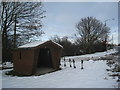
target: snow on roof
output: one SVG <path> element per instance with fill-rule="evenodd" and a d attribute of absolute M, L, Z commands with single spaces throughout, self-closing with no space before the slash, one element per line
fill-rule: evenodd
<path fill-rule="evenodd" d="M 19 48 L 29 48 L 36 47 L 49 41 L 34 41 L 36 42 L 32 42 L 18 47 Z M 50 42 L 52 42 L 62 48 L 64 47 L 59 44 L 53 41 Z"/>
<path fill-rule="evenodd" d="M 18 47 L 21 48 L 26 48 L 31 47 L 35 47 L 39 45 L 45 43 L 40 41 L 34 41 L 36 42 L 32 42 Z"/>
<path fill-rule="evenodd" d="M 63 46 L 53 41 L 52 40 L 53 43 L 63 48 Z"/>

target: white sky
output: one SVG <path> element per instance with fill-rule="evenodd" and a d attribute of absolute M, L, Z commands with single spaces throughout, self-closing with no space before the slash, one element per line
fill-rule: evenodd
<path fill-rule="evenodd" d="M 80 20 L 80 19 L 88 16 L 92 16 L 98 19 L 104 23 L 105 20 L 114 18 L 116 20 L 109 20 L 106 22 L 109 27 L 111 28 L 111 32 L 110 36 L 114 35 L 113 36 L 114 40 L 114 43 L 117 43 L 118 35 L 118 3 L 116 2 L 45 2 L 44 1 L 43 6 L 44 4 L 43 9 L 46 10 L 46 14 L 45 12 L 46 18 L 43 19 L 43 23 L 44 25 L 43 30 L 45 33 L 42 37 L 41 39 L 43 40 L 47 40 L 51 37 L 55 35 L 61 36 L 59 37 L 66 36 L 73 37 L 73 35 L 77 33 L 76 30 L 75 26 Z"/>

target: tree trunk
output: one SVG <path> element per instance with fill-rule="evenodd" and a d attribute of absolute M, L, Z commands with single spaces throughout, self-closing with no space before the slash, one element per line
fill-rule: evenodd
<path fill-rule="evenodd" d="M 15 20 L 14 29 L 13 42 L 13 48 L 16 48 L 17 47 L 16 42 L 16 24 L 17 22 L 16 17 L 15 15 Z"/>
<path fill-rule="evenodd" d="M 6 61 L 7 58 L 5 54 L 7 54 L 7 39 L 8 41 L 7 32 L 6 25 L 5 25 L 2 35 L 2 54 L 3 52 L 2 57 L 3 61 Z"/>
<path fill-rule="evenodd" d="M 3 62 L 7 60 L 7 54 L 8 56 L 7 47 L 8 49 L 7 43 L 8 39 L 7 30 L 7 19 L 6 17 L 4 24 L 4 26 L 2 27 L 4 27 L 2 31 L 2 54 L 3 52 L 2 57 Z M 7 10 L 5 14 L 6 16 L 7 18 Z"/>

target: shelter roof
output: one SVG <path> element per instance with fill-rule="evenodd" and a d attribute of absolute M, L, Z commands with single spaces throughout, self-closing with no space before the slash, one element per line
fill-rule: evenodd
<path fill-rule="evenodd" d="M 48 43 L 52 43 L 58 46 L 59 47 L 63 48 L 63 46 L 53 41 L 49 40 L 50 41 L 43 41 L 45 42 L 41 41 L 37 41 L 26 44 L 18 47 L 19 48 L 31 48 L 35 47 Z"/>

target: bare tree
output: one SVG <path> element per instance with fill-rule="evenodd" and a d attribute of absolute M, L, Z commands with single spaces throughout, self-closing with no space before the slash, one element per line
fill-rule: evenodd
<path fill-rule="evenodd" d="M 92 47 L 94 44 L 95 43 L 99 40 L 102 41 L 107 40 L 105 39 L 109 36 L 108 35 L 110 29 L 104 24 L 95 18 L 93 17 L 85 17 L 87 18 L 82 18 L 78 23 L 76 26 L 79 37 L 78 39 L 77 37 L 77 41 L 81 43 L 79 44 L 82 44 L 82 47 L 85 53 L 91 53 Z"/>
<path fill-rule="evenodd" d="M 74 56 L 72 55 L 77 55 L 81 53 L 78 53 L 78 47 L 70 40 L 69 40 L 68 36 L 58 37 L 60 36 L 56 35 L 50 38 L 50 40 L 51 40 L 58 43 L 63 46 L 63 49 L 62 56 L 72 56 L 70 55 Z"/>
<path fill-rule="evenodd" d="M 1 25 L 2 41 L 3 50 L 6 54 L 7 50 L 8 46 L 9 47 L 7 43 L 8 43 L 8 39 L 9 35 L 12 35 L 13 37 L 13 47 L 16 48 L 17 46 L 16 41 L 17 37 L 20 38 L 24 38 L 24 40 L 29 39 L 27 40 L 28 42 L 30 38 L 35 36 L 39 36 L 44 33 L 43 32 L 41 29 L 42 26 L 41 19 L 45 17 L 44 15 L 43 17 L 43 13 L 46 12 L 42 10 L 42 3 L 40 2 L 1 2 Z"/>

